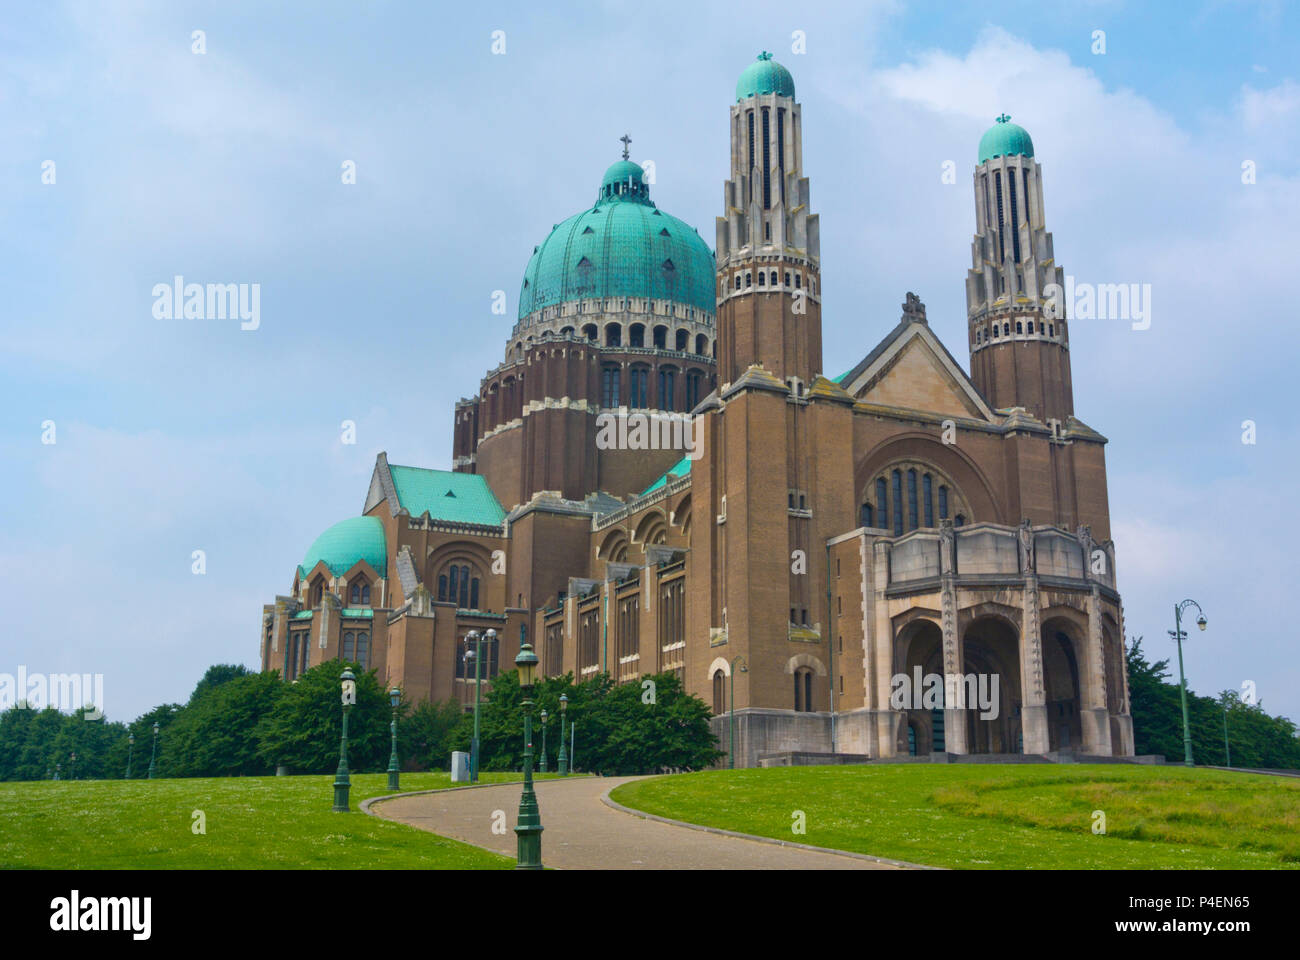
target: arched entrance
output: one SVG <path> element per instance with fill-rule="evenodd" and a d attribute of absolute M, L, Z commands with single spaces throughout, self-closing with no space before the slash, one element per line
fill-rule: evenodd
<path fill-rule="evenodd" d="M 967 748 L 969 753 L 1019 753 L 1021 748 L 1021 700 L 1019 634 L 1017 628 L 1000 615 L 978 616 L 966 626 L 962 641 L 963 677 L 966 687 L 966 706 Z"/>
<path fill-rule="evenodd" d="M 919 675 L 923 677 L 943 674 L 942 633 L 938 624 L 929 619 L 914 619 L 903 627 L 896 637 L 895 673 L 906 676 L 910 695 L 899 730 L 899 741 L 895 747 L 898 755 L 922 755 L 945 750 L 943 700 L 941 690 L 936 705 L 921 701 L 922 690 L 916 688 L 915 678 Z"/>
<path fill-rule="evenodd" d="M 1044 621 L 1042 628 L 1042 642 L 1045 700 L 1049 745 L 1050 750 L 1080 750 L 1083 745 L 1079 665 L 1084 638 L 1080 626 L 1063 617 L 1055 617 Z"/>

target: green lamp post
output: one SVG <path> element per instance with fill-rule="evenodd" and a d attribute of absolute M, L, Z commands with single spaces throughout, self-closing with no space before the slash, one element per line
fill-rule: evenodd
<path fill-rule="evenodd" d="M 735 770 L 735 740 L 734 717 L 734 696 L 735 674 L 737 670 L 737 665 L 739 661 L 739 672 L 747 674 L 747 662 L 743 655 L 739 655 L 730 662 L 730 708 L 728 714 L 728 722 L 730 746 L 729 750 L 730 768 Z"/>
<path fill-rule="evenodd" d="M 71 754 L 70 780 L 76 780 L 76 766 L 77 756 L 74 750 Z"/>
<path fill-rule="evenodd" d="M 347 734 L 349 708 L 356 703 L 356 689 L 355 676 L 349 668 L 341 673 L 342 729 L 340 747 L 340 758 L 333 787 L 334 791 L 334 803 L 332 808 L 334 812 L 349 812 L 350 779 L 347 758 Z"/>
<path fill-rule="evenodd" d="M 158 739 L 160 728 L 159 724 L 156 720 L 152 727 L 153 739 L 151 754 L 151 759 L 148 772 L 148 779 L 154 779 L 156 775 L 156 755 Z"/>
<path fill-rule="evenodd" d="M 61 779 L 61 762 L 56 762 L 55 767 L 55 771 L 53 779 L 57 781 Z"/>
<path fill-rule="evenodd" d="M 470 783 L 478 782 L 480 739 L 479 731 L 480 719 L 482 652 L 482 645 L 485 640 L 490 644 L 496 642 L 497 636 L 496 630 L 490 628 L 482 634 L 476 630 L 471 630 L 465 637 L 467 647 L 465 658 L 466 662 L 472 659 L 475 665 L 475 688 L 474 731 L 471 743 L 470 770 Z"/>
<path fill-rule="evenodd" d="M 397 750 L 397 713 L 401 698 L 401 691 L 395 685 L 389 692 L 392 709 L 392 719 L 390 724 L 392 747 L 388 769 L 388 789 L 396 791 L 400 789 L 399 782 L 400 765 Z"/>
<path fill-rule="evenodd" d="M 128 735 L 128 760 L 125 777 L 127 780 L 131 779 L 132 768 L 133 750 L 135 740 L 133 732 Z"/>
<path fill-rule="evenodd" d="M 547 761 L 546 740 L 548 713 L 544 708 L 540 713 L 542 724 L 541 756 L 539 769 L 542 774 L 548 772 Z"/>
<path fill-rule="evenodd" d="M 1230 749 L 1228 731 L 1228 713 L 1229 699 L 1225 690 L 1222 699 L 1223 704 L 1224 724 L 1225 760 L 1225 766 L 1231 767 L 1230 754 Z"/>
<path fill-rule="evenodd" d="M 560 723 L 560 739 L 561 745 L 558 757 L 558 775 L 563 776 L 568 776 L 568 755 L 566 750 L 565 719 L 568 703 L 567 694 L 561 694 L 559 701 L 561 718 Z"/>
<path fill-rule="evenodd" d="M 1177 642 L 1180 676 L 1180 690 L 1182 710 L 1185 756 L 1184 761 L 1185 766 L 1193 766 L 1193 760 L 1185 678 L 1183 665 L 1182 640 L 1186 634 L 1181 630 L 1181 614 L 1189 606 L 1195 606 L 1198 612 L 1197 624 L 1201 631 L 1206 631 L 1207 620 L 1195 600 L 1187 599 L 1175 605 L 1175 630 L 1169 632 Z"/>
<path fill-rule="evenodd" d="M 528 642 L 524 642 L 515 660 L 518 671 L 520 688 L 523 697 L 525 746 L 524 753 L 524 784 L 515 831 L 517 835 L 517 869 L 542 869 L 541 854 L 541 835 L 543 828 L 533 785 L 533 765 L 531 712 L 533 705 L 532 696 L 538 659 Z"/>

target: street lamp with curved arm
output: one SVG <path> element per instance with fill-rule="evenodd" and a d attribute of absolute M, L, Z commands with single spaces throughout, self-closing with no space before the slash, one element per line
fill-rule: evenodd
<path fill-rule="evenodd" d="M 1198 603 L 1189 598 L 1175 605 L 1175 631 L 1168 631 L 1177 643 L 1180 675 L 1180 690 L 1183 724 L 1183 735 L 1185 752 L 1184 765 L 1193 767 L 1193 761 L 1186 684 L 1184 672 L 1181 641 L 1185 635 L 1181 628 L 1181 617 L 1188 606 L 1194 606 L 1198 612 L 1197 625 L 1201 631 L 1205 631 L 1208 621 Z"/>

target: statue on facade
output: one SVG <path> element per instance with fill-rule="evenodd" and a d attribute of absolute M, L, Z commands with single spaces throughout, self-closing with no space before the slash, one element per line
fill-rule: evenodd
<path fill-rule="evenodd" d="M 948 575 L 953 574 L 955 569 L 954 559 L 955 551 L 955 533 L 952 519 L 941 519 L 940 524 L 940 547 L 941 575 Z"/>
<path fill-rule="evenodd" d="M 1035 537 L 1032 529 L 1031 522 L 1028 518 L 1023 518 L 1018 531 L 1021 567 L 1022 572 L 1027 574 L 1033 572 L 1035 567 Z"/>

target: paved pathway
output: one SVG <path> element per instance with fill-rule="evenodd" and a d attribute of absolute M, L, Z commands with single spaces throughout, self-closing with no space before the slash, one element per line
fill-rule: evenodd
<path fill-rule="evenodd" d="M 585 869 L 898 869 L 897 864 L 717 834 L 647 819 L 617 810 L 602 802 L 603 794 L 636 777 L 608 778 L 584 777 L 571 779 L 538 781 L 535 786 L 545 829 L 542 838 L 543 861 L 547 867 Z M 512 857 L 516 854 L 515 824 L 521 789 L 519 782 L 393 798 L 373 804 L 370 813 L 466 842 Z M 494 811 L 504 810 L 507 834 L 493 834 Z"/>

